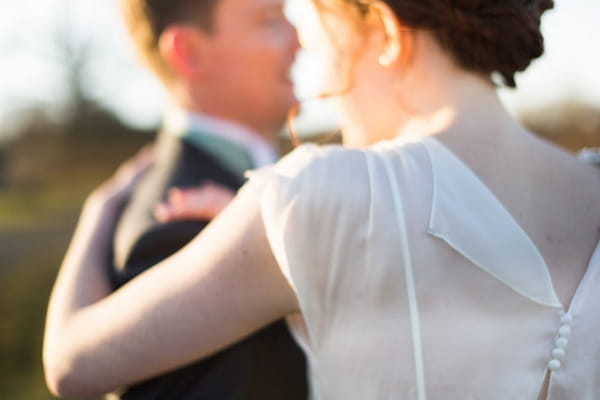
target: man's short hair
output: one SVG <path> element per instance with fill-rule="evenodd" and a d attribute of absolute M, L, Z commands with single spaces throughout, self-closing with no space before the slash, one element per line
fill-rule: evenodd
<path fill-rule="evenodd" d="M 123 17 L 126 26 L 137 50 L 143 60 L 158 76 L 164 82 L 168 84 L 172 78 L 172 72 L 159 53 L 158 44 L 160 36 L 171 24 L 185 24 L 192 25 L 208 32 L 212 31 L 214 9 L 218 0 L 120 0 Z"/>

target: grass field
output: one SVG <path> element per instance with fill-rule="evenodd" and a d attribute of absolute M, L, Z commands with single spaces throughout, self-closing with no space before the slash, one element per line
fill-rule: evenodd
<path fill-rule="evenodd" d="M 46 306 L 51 288 L 77 219 L 82 202 L 89 191 L 109 176 L 116 166 L 145 142 L 149 140 L 150 135 L 123 135 L 115 140 L 113 134 L 102 146 L 98 146 L 97 140 L 71 139 L 61 137 L 27 138 L 8 147 L 9 159 L 0 192 L 0 400 L 42 400 L 53 399 L 44 384 L 41 361 L 41 350 Z M 63 141 L 60 145 L 52 141 Z M 59 154 L 45 154 L 52 151 Z"/>

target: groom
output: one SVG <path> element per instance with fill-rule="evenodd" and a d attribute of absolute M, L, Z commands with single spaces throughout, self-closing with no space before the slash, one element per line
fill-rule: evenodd
<path fill-rule="evenodd" d="M 295 100 L 289 74 L 298 46 L 296 32 L 283 15 L 283 0 L 121 0 L 124 18 L 135 46 L 145 62 L 160 79 L 175 106 L 168 114 L 155 146 L 156 162 L 136 189 L 118 224 L 114 244 L 114 268 L 111 272 L 115 289 L 184 246 L 209 222 L 183 221 L 163 223 L 156 220 L 153 211 L 156 205 L 166 199 L 173 188 L 193 186 L 211 182 L 236 190 L 244 183 L 243 171 L 275 162 L 276 158 L 274 142 L 288 110 Z M 304 358 L 283 321 L 278 321 L 260 332 L 207 359 L 128 388 L 121 396 L 122 400 L 143 399 L 197 399 L 232 400 L 307 399 Z"/>

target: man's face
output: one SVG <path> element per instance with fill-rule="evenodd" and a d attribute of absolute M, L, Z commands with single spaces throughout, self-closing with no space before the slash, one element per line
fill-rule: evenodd
<path fill-rule="evenodd" d="M 218 0 L 214 16 L 214 30 L 211 34 L 208 45 L 212 68 L 210 78 L 206 83 L 210 88 L 210 110 L 204 110 L 213 114 L 243 123 L 262 133 L 278 129 L 284 122 L 287 111 L 295 101 L 290 73 L 299 45 L 295 30 L 286 19 L 283 13 L 284 0 Z"/>

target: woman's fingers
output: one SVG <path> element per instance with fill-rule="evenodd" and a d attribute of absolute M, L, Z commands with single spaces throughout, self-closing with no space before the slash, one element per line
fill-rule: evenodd
<path fill-rule="evenodd" d="M 133 157 L 121 164 L 115 173 L 112 179 L 121 184 L 125 188 L 129 189 L 135 186 L 135 185 L 151 164 L 154 158 L 153 146 L 146 146 L 141 149 Z"/>
<path fill-rule="evenodd" d="M 155 215 L 158 220 L 162 222 L 166 222 L 189 219 L 204 220 L 208 220 L 212 219 L 220 213 L 230 202 L 234 198 L 235 193 L 226 187 L 212 183 L 209 183 L 198 187 L 182 188 L 175 188 L 170 191 L 167 201 L 158 204 L 155 209 Z"/>
<path fill-rule="evenodd" d="M 140 150 L 131 158 L 122 163 L 111 177 L 97 188 L 90 196 L 90 198 L 97 199 L 102 202 L 106 202 L 112 200 L 116 202 L 124 202 L 130 195 L 136 185 L 147 170 L 151 165 L 154 158 L 153 146 L 145 146 Z"/>

